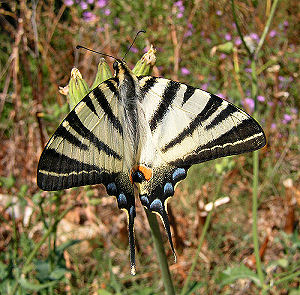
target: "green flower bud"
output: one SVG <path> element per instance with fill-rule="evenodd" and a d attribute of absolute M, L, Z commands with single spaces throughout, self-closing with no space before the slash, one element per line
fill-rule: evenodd
<path fill-rule="evenodd" d="M 112 77 L 113 76 L 107 63 L 105 59 L 103 58 L 101 58 L 98 65 L 98 70 L 96 76 L 96 77 L 91 88 L 92 89 L 93 89 L 101 83 L 106 80 Z"/>
<path fill-rule="evenodd" d="M 145 53 L 142 57 L 137 63 L 133 70 L 132 71 L 135 75 L 139 76 L 143 75 L 147 75 L 149 74 L 151 69 L 154 65 L 156 61 L 156 57 L 155 54 L 156 50 L 154 49 L 152 45 L 151 46 L 147 53 Z"/>
<path fill-rule="evenodd" d="M 68 95 L 70 110 L 71 110 L 79 103 L 90 90 L 85 80 L 83 79 L 81 74 L 77 68 L 73 68 L 71 72 L 71 78 L 70 78 Z"/>
<path fill-rule="evenodd" d="M 217 45 L 217 50 L 220 52 L 227 54 L 229 54 L 233 52 L 233 47 L 234 47 L 232 42 L 230 41 L 219 45 Z"/>

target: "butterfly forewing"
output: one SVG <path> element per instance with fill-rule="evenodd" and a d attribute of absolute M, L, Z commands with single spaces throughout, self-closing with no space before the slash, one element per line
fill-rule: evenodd
<path fill-rule="evenodd" d="M 118 103 L 113 93 L 105 84 L 102 84 L 87 95 L 67 116 L 50 139 L 41 156 L 38 168 L 38 183 L 39 187 L 45 190 L 57 190 L 90 184 L 105 183 L 110 180 L 111 176 L 123 170 L 124 149 L 123 142 L 122 126 L 117 117 L 122 110 L 116 106 Z"/>
<path fill-rule="evenodd" d="M 154 85 L 148 88 L 142 103 L 147 113 L 147 118 L 158 153 L 153 165 L 160 165 L 164 162 L 176 166 L 187 166 L 225 156 L 252 151 L 260 148 L 265 145 L 265 137 L 263 131 L 258 123 L 246 113 L 227 101 L 205 91 L 188 86 L 184 84 L 161 78 L 156 78 Z M 140 81 L 142 88 L 151 80 L 147 77 L 143 77 Z M 170 96 L 165 96 L 171 86 L 176 90 Z"/>

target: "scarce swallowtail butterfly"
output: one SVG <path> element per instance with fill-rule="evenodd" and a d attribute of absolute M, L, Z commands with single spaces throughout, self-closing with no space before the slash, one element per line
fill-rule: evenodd
<path fill-rule="evenodd" d="M 42 153 L 38 164 L 37 181 L 39 187 L 48 192 L 86 185 L 103 184 L 106 188 L 108 195 L 115 196 L 119 207 L 127 212 L 130 250 L 131 273 L 135 275 L 134 219 L 136 215 L 134 190 L 136 186 L 142 205 L 152 212 L 159 214 L 164 224 L 172 251 L 174 252 L 167 212 L 167 199 L 174 195 L 175 186 L 187 176 L 187 171 L 192 165 L 221 157 L 249 152 L 262 148 L 266 143 L 264 132 L 258 123 L 250 116 L 242 110 L 218 96 L 188 85 L 167 79 L 149 76 L 136 77 L 123 60 L 116 59 L 113 65 L 115 76 L 102 83 L 85 96 L 65 118 L 50 139 Z"/>

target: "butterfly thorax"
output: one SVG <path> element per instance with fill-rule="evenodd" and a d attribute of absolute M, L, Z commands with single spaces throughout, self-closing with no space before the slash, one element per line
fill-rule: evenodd
<path fill-rule="evenodd" d="M 140 127 L 143 125 L 143 116 L 140 116 L 140 105 L 139 100 L 141 94 L 139 82 L 137 78 L 129 68 L 124 61 L 116 60 L 114 64 L 115 76 L 118 80 L 118 88 L 120 95 L 120 101 L 123 107 L 124 112 L 123 115 L 123 126 L 125 126 L 124 135 L 124 146 L 127 151 L 126 155 L 127 161 L 125 161 L 128 169 L 130 169 L 138 163 L 138 155 L 139 153 L 138 148 L 140 145 L 141 138 L 143 138 L 142 131 Z"/>

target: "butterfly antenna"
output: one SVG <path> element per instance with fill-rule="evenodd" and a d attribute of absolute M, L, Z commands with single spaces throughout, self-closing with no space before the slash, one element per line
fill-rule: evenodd
<path fill-rule="evenodd" d="M 135 41 L 137 37 L 140 33 L 146 33 L 146 31 L 145 30 L 141 30 L 137 32 L 135 37 L 133 41 L 127 51 L 122 59 L 123 62 L 125 58 L 128 53 L 132 47 L 135 42 Z"/>
<path fill-rule="evenodd" d="M 110 57 L 116 60 L 118 59 L 113 56 L 100 52 L 96 51 L 80 45 L 78 45 L 77 44 L 76 49 L 84 48 L 83 49 L 99 54 L 105 56 Z"/>

